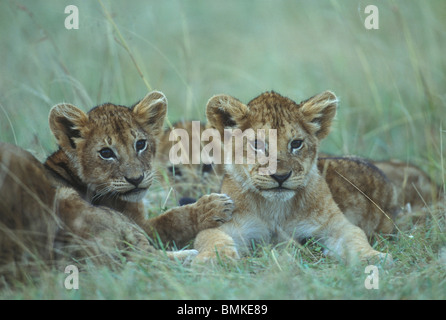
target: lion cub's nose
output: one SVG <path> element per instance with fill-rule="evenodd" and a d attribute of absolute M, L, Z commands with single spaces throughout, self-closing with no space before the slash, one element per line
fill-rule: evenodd
<path fill-rule="evenodd" d="M 283 182 L 284 182 L 291 176 L 292 172 L 293 171 L 291 171 L 286 174 L 280 175 L 277 174 L 269 175 L 280 184 L 278 185 L 281 186 Z"/>
<path fill-rule="evenodd" d="M 125 178 L 128 182 L 132 184 L 136 187 L 138 187 L 138 186 L 142 181 L 144 177 L 142 174 L 141 176 L 140 176 L 136 178 L 131 178 L 125 177 Z"/>

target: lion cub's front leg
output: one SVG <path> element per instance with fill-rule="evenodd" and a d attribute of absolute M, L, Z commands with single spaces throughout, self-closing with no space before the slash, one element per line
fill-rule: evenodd
<path fill-rule="evenodd" d="M 141 228 L 123 214 L 110 208 L 92 205 L 81 198 L 79 194 L 74 190 L 70 188 L 58 188 L 56 196 L 56 211 L 62 223 L 61 231 L 59 236 L 65 237 L 69 237 L 77 242 L 83 241 L 82 246 L 88 245 L 93 252 L 100 253 L 105 253 L 116 248 L 124 249 L 130 246 L 146 252 L 155 252 L 155 248 L 151 244 Z"/>
<path fill-rule="evenodd" d="M 65 240 L 69 237 L 71 244 L 77 243 L 87 254 L 99 257 L 106 258 L 117 249 L 126 249 L 130 247 L 144 253 L 158 254 L 162 255 L 161 251 L 155 249 L 151 244 L 144 231 L 133 221 L 123 214 L 115 210 L 105 207 L 94 206 L 82 199 L 75 190 L 68 188 L 59 188 L 56 195 L 56 203 L 57 213 L 61 220 L 62 226 L 62 230 L 59 235 L 60 240 Z M 199 252 L 195 250 L 183 250 L 181 251 L 166 251 L 165 254 L 172 260 L 177 259 L 186 263 L 191 261 Z"/>
<path fill-rule="evenodd" d="M 368 263 L 380 263 L 391 264 L 393 260 L 390 254 L 380 252 L 375 250 L 371 247 L 363 230 L 349 222 L 339 209 L 326 215 L 328 221 L 321 221 L 320 216 L 317 224 L 321 226 L 311 235 L 319 239 L 326 246 L 328 254 L 339 257 L 350 263 L 354 262 L 357 260 L 364 261 Z"/>
<path fill-rule="evenodd" d="M 219 258 L 223 260 L 237 260 L 240 258 L 234 239 L 229 235 L 223 231 L 216 228 L 201 231 L 197 236 L 194 243 L 194 247 L 199 253 L 193 262 L 203 263 L 208 262 L 214 262 Z"/>
<path fill-rule="evenodd" d="M 153 237 L 157 234 L 163 243 L 173 240 L 178 247 L 183 247 L 197 235 L 200 231 L 211 228 L 217 227 L 231 219 L 234 208 L 233 201 L 227 195 L 212 193 L 212 194 L 203 196 L 195 203 L 171 209 L 159 216 L 151 219 L 146 222 L 144 228 L 149 235 Z"/>

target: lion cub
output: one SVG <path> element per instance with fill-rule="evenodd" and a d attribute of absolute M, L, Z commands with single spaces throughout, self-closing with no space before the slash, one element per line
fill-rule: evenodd
<path fill-rule="evenodd" d="M 277 170 L 268 174 L 260 174 L 260 170 L 263 166 L 257 162 L 249 165 L 246 160 L 241 164 L 225 164 L 225 174 L 221 190 L 232 198 L 236 205 L 232 220 L 217 228 L 205 230 L 199 233 L 195 241 L 195 248 L 200 252 L 196 258 L 199 262 L 216 258 L 216 254 L 236 259 L 241 255 L 246 254 L 253 243 L 264 242 L 278 243 L 292 239 L 300 241 L 306 238 L 314 237 L 322 243 L 328 253 L 350 261 L 358 258 L 365 260 L 378 258 L 384 260 L 391 261 L 391 256 L 372 249 L 363 230 L 349 221 L 334 200 L 327 183 L 318 168 L 318 150 L 320 141 L 328 135 L 331 124 L 336 112 L 338 100 L 332 92 L 326 91 L 298 104 L 274 92 L 265 92 L 246 105 L 231 96 L 219 95 L 212 97 L 207 104 L 207 117 L 210 124 L 219 131 L 222 137 L 225 133 L 225 129 L 239 129 L 243 131 L 249 128 L 256 129 L 275 129 L 277 133 Z M 270 146 L 268 138 L 263 140 L 258 137 L 243 145 L 244 161 L 250 147 L 258 153 L 268 154 Z M 391 217 L 382 217 L 385 213 L 375 212 L 373 217 L 367 218 L 377 220 L 368 232 L 379 231 L 380 223 Z M 364 207 L 363 217 L 367 217 L 368 208 Z M 329 168 L 337 163 L 330 163 L 327 159 L 326 164 Z M 350 191 L 343 186 L 338 190 Z M 234 161 L 235 152 L 231 153 Z M 346 192 L 343 197 L 350 197 Z"/>
<path fill-rule="evenodd" d="M 228 218 L 226 209 L 230 199 L 221 195 L 214 194 L 206 196 L 194 205 L 172 209 L 157 217 L 146 220 L 142 200 L 152 183 L 154 174 L 153 167 L 159 138 L 162 133 L 162 127 L 167 111 L 167 98 L 160 92 L 154 91 L 130 108 L 123 106 L 107 103 L 92 109 L 86 114 L 71 104 L 59 104 L 51 110 L 49 120 L 50 126 L 61 148 L 46 159 L 45 166 L 59 182 L 74 188 L 87 202 L 108 207 L 123 213 L 138 224 L 149 236 L 154 237 L 156 232 L 163 242 L 174 241 L 179 248 L 194 238 L 198 230 L 207 228 Z M 224 209 L 220 214 L 211 208 L 214 206 Z"/>
<path fill-rule="evenodd" d="M 43 165 L 25 150 L 6 144 L 0 144 L 0 265 L 20 264 L 25 256 L 39 256 L 45 261 L 53 259 L 54 243 L 69 243 L 75 240 L 94 240 L 90 251 L 94 256 L 107 254 L 104 244 L 110 248 L 133 246 L 146 251 L 153 250 L 144 232 L 153 239 L 158 238 L 165 243 L 175 242 L 178 247 L 182 247 L 204 229 L 218 226 L 231 218 L 233 204 L 229 197 L 219 194 L 206 195 L 193 204 L 169 210 L 152 219 L 146 219 L 142 201 L 153 181 L 153 163 L 167 108 L 167 98 L 160 92 L 154 91 L 130 108 L 109 103 L 98 106 L 86 113 L 71 104 L 58 104 L 51 109 L 49 119 L 50 127 L 60 148 L 48 158 Z M 196 254 L 195 250 L 185 253 Z M 183 257 L 182 253 L 172 256 Z M 32 246 L 36 251 L 30 254 Z"/>
<path fill-rule="evenodd" d="M 219 191 L 222 177 L 222 167 L 214 164 L 204 163 L 200 161 L 196 164 L 191 163 L 195 152 L 195 156 L 199 157 L 203 146 L 202 141 L 199 149 L 192 148 L 194 138 L 200 140 L 206 125 L 197 121 L 187 121 L 181 120 L 172 124 L 172 128 L 166 129 L 161 137 L 157 154 L 156 162 L 160 173 L 164 173 L 160 180 L 173 187 L 180 199 L 180 204 L 189 201 L 194 202 L 194 200 L 204 194 Z M 185 163 L 177 164 L 172 163 L 170 157 L 170 152 L 178 142 L 179 139 Z M 173 130 L 182 130 L 188 139 L 181 140 L 175 135 Z"/>

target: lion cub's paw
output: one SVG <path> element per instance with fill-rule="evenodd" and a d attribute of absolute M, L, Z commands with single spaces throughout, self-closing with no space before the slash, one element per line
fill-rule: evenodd
<path fill-rule="evenodd" d="M 183 263 L 185 265 L 189 265 L 198 254 L 198 251 L 194 249 L 187 249 L 189 250 L 175 251 L 171 251 L 167 252 L 167 256 L 171 259 L 173 260 L 177 259 Z"/>
<path fill-rule="evenodd" d="M 367 256 L 368 257 L 363 257 L 362 261 L 363 260 L 369 264 L 380 265 L 387 267 L 389 267 L 393 265 L 393 259 L 391 254 L 387 253 L 383 253 L 378 251 L 374 251 L 374 253 Z"/>
<path fill-rule="evenodd" d="M 222 194 L 213 193 L 211 194 L 202 196 L 198 201 L 194 204 L 197 215 L 198 226 L 200 230 L 217 227 L 224 223 L 228 221 L 232 218 L 232 214 L 235 206 L 232 200 L 228 195 Z"/>
<path fill-rule="evenodd" d="M 238 252 L 232 247 L 228 247 L 221 249 L 217 252 L 218 251 L 208 251 L 200 252 L 195 258 L 192 263 L 194 265 L 200 265 L 209 264 L 214 265 L 221 261 L 227 263 L 227 262 L 231 263 L 236 261 L 240 259 Z"/>

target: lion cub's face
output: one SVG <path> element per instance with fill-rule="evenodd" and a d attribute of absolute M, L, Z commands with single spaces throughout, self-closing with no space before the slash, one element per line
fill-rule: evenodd
<path fill-rule="evenodd" d="M 117 198 L 127 201 L 140 201 L 151 184 L 153 175 L 152 170 L 152 164 L 159 135 L 162 131 L 162 125 L 167 111 L 167 100 L 162 93 L 155 91 L 149 94 L 132 108 L 107 103 L 94 108 L 86 114 L 71 104 L 59 104 L 52 108 L 49 120 L 51 129 L 56 138 L 59 145 L 68 156 L 70 162 L 77 171 L 72 173 L 79 178 L 83 184 L 87 185 L 93 199 L 110 198 Z"/>
<path fill-rule="evenodd" d="M 266 175 L 260 173 L 260 167 L 266 167 L 258 162 L 249 165 L 247 160 L 240 164 L 234 164 L 226 165 L 226 171 L 244 190 L 257 193 L 270 200 L 287 200 L 293 197 L 300 189 L 305 187 L 312 174 L 317 174 L 316 164 L 319 143 L 328 133 L 333 118 L 336 112 L 337 98 L 333 93 L 327 91 L 298 104 L 293 101 L 274 92 L 265 92 L 245 105 L 236 99 L 226 95 L 215 96 L 209 100 L 207 107 L 207 116 L 210 124 L 218 130 L 223 137 L 225 129 L 232 129 L 237 128 L 244 131 L 250 128 L 258 133 L 257 129 L 266 129 L 266 134 L 264 139 L 257 136 L 243 144 L 244 161 L 249 147 L 259 153 L 263 152 L 272 159 L 277 158 L 276 170 Z M 274 140 L 268 136 L 269 129 L 277 129 L 276 157 L 272 157 L 273 147 Z M 232 156 L 234 161 L 235 149 Z"/>
<path fill-rule="evenodd" d="M 172 129 L 167 129 L 161 137 L 158 147 L 157 157 L 157 162 L 161 168 L 160 173 L 166 173 L 169 184 L 183 197 L 200 197 L 203 193 L 218 192 L 221 182 L 221 167 L 213 164 L 204 163 L 203 157 L 200 162 L 200 153 L 204 143 L 199 140 L 203 132 L 207 128 L 204 124 L 197 121 L 186 121 L 182 120 L 172 124 Z M 170 154 L 175 145 L 183 147 L 181 154 L 184 163 L 176 164 L 171 163 Z M 174 134 L 174 130 L 183 130 L 188 139 L 182 139 Z M 193 139 L 200 141 L 200 148 L 193 148 Z M 197 164 L 192 164 L 194 157 L 199 160 Z M 166 180 L 162 176 L 161 181 Z"/>

